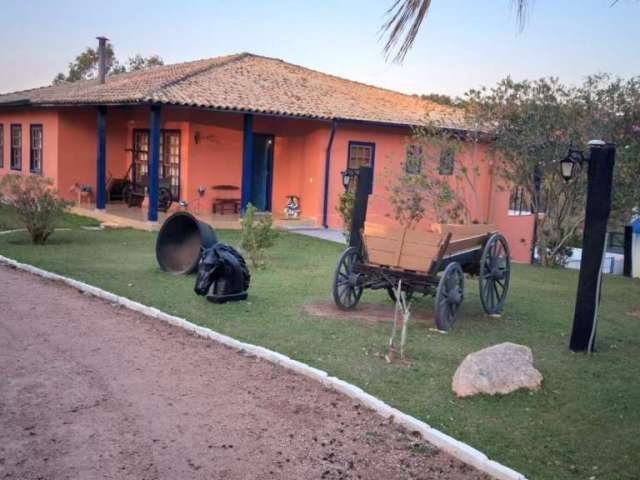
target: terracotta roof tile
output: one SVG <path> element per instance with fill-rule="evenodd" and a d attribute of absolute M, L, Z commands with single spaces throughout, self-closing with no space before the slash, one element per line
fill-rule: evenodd
<path fill-rule="evenodd" d="M 101 85 L 96 79 L 0 95 L 0 106 L 14 104 L 50 105 L 89 104 L 154 103 L 201 107 L 225 110 L 288 115 L 312 118 L 356 120 L 404 125 L 419 125 L 424 123 L 426 116 L 444 126 L 462 128 L 463 114 L 457 109 L 443 106 L 409 95 L 348 80 L 295 65 L 276 59 L 245 53 L 152 68 L 147 70 L 111 76 Z"/>

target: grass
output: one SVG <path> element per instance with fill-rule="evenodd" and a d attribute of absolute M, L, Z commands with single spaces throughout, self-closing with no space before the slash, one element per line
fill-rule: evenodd
<path fill-rule="evenodd" d="M 9 205 L 4 204 L 0 204 L 0 232 L 10 230 L 25 228 L 23 222 L 19 217 L 15 208 Z M 55 226 L 59 228 L 74 228 L 84 226 L 98 226 L 101 224 L 98 221 L 92 218 L 80 215 L 68 213 L 64 213 Z"/>
<path fill-rule="evenodd" d="M 129 230 L 88 231 L 79 229 L 54 233 L 47 246 L 32 246 L 23 232 L 0 236 L 0 254 L 73 277 L 186 318 L 239 339 L 271 348 L 358 385 L 389 403 L 466 442 L 533 479 L 637 479 L 640 456 L 640 424 L 638 364 L 640 357 L 640 282 L 618 277 L 605 277 L 595 356 L 569 353 L 567 346 L 577 282 L 576 272 L 515 265 L 505 314 L 498 320 L 483 317 L 474 279 L 466 281 L 467 295 L 454 329 L 448 334 L 435 334 L 424 324 L 411 324 L 408 342 L 410 366 L 388 365 L 380 358 L 389 332 L 389 325 L 377 325 L 355 320 L 317 318 L 303 313 L 304 303 L 329 298 L 333 267 L 341 248 L 339 244 L 283 233 L 269 255 L 269 269 L 253 272 L 249 301 L 223 305 L 210 304 L 192 292 L 194 277 L 173 277 L 159 271 L 154 258 L 154 233 Z M 505 396 L 458 399 L 451 392 L 451 378 L 458 364 L 467 353 L 504 341 L 511 341 L 531 346 L 536 365 L 544 375 L 544 387 L 538 392 L 521 391 Z M 366 291 L 364 301 L 386 302 L 386 293 Z M 236 245 L 238 232 L 220 231 L 221 240 Z M 422 299 L 414 308 L 431 309 L 432 299 Z"/>

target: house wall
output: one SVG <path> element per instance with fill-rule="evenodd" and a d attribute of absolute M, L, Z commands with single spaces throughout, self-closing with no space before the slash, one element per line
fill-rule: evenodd
<path fill-rule="evenodd" d="M 59 120 L 57 111 L 48 109 L 1 109 L 0 114 L 0 124 L 4 126 L 3 156 L 4 160 L 3 165 L 0 169 L 0 177 L 9 173 L 20 174 L 30 174 L 30 124 L 41 124 L 43 128 L 43 162 L 42 175 L 51 178 L 57 183 L 58 179 L 58 124 Z M 11 155 L 10 145 L 12 141 L 10 132 L 12 123 L 22 125 L 22 167 L 19 171 L 10 169 Z"/>
<path fill-rule="evenodd" d="M 332 156 L 331 182 L 329 200 L 328 222 L 331 227 L 340 227 L 341 220 L 336 210 L 339 194 L 343 191 L 340 172 L 347 167 L 348 146 L 350 141 L 373 142 L 375 147 L 373 191 L 369 201 L 368 219 L 373 222 L 387 224 L 395 223 L 392 206 L 388 203 L 389 189 L 394 183 L 405 162 L 407 145 L 410 143 L 411 133 L 409 129 L 340 124 L 336 134 Z M 490 212 L 489 204 L 490 172 L 491 161 L 487 153 L 486 145 L 468 143 L 455 155 L 454 175 L 440 177 L 447 180 L 452 189 L 462 196 L 468 208 L 470 221 L 487 222 Z M 426 158 L 438 158 L 439 152 L 436 148 L 423 152 Z M 425 218 L 417 227 L 427 229 L 436 218 Z M 464 178 L 463 167 L 469 172 L 466 179 L 460 179 L 458 174 Z"/>
<path fill-rule="evenodd" d="M 210 187 L 219 184 L 241 185 L 242 163 L 243 115 L 182 108 L 162 108 L 161 128 L 181 130 L 181 199 L 188 201 L 194 210 L 209 210 L 216 193 Z M 4 126 L 4 165 L 0 170 L 0 175 L 10 172 L 10 124 L 19 122 L 23 127 L 23 152 L 22 173 L 29 173 L 29 124 L 42 124 L 44 133 L 43 174 L 53 179 L 64 197 L 74 200 L 75 194 L 70 190 L 76 182 L 90 184 L 95 192 L 96 172 L 96 108 L 70 108 L 57 109 L 3 109 L 0 113 L 0 121 Z M 277 215 L 283 211 L 288 194 L 300 196 L 302 215 L 321 226 L 323 213 L 325 157 L 331 130 L 330 122 L 259 116 L 254 116 L 254 132 L 275 135 L 272 209 Z M 331 156 L 327 219 L 330 227 L 341 228 L 341 219 L 336 210 L 339 195 L 343 190 L 340 172 L 346 168 L 349 141 L 375 142 L 375 159 L 373 193 L 369 200 L 368 221 L 394 225 L 393 211 L 388 201 L 388 189 L 402 167 L 411 132 L 408 128 L 385 127 L 340 122 L 337 126 Z M 465 198 L 471 221 L 495 223 L 508 240 L 515 260 L 529 261 L 533 216 L 508 216 L 509 189 L 499 189 L 491 173 L 492 160 L 486 145 L 468 143 L 456 156 L 454 167 L 459 174 L 463 166 L 470 172 L 477 169 L 479 176 L 470 174 L 474 186 L 454 175 L 447 178 L 452 188 Z M 111 107 L 107 115 L 107 176 L 123 177 L 132 160 L 131 148 L 134 128 L 149 128 L 149 107 Z M 418 229 L 426 229 L 434 219 L 428 218 L 419 224 Z M 199 185 L 205 188 L 204 198 L 200 198 L 197 192 Z"/>
<path fill-rule="evenodd" d="M 508 214 L 510 193 L 508 188 L 500 191 L 496 191 L 494 195 L 495 223 L 499 231 L 504 235 L 508 242 L 512 257 L 515 261 L 528 263 L 530 261 L 534 223 L 534 216 L 530 214 L 518 216 Z"/>
<path fill-rule="evenodd" d="M 445 177 L 454 191 L 463 198 L 469 211 L 468 216 L 471 222 L 494 223 L 507 239 L 512 251 L 514 261 L 529 262 L 533 224 L 533 216 L 508 216 L 509 198 L 509 188 L 499 189 L 493 171 L 493 158 L 486 144 L 469 142 L 456 152 L 453 175 Z M 393 213 L 393 209 L 388 200 L 389 190 L 402 167 L 406 154 L 406 146 L 410 141 L 411 133 L 409 129 L 342 124 L 338 125 L 333 147 L 328 204 L 328 225 L 333 228 L 341 228 L 342 221 L 336 210 L 339 195 L 343 192 L 340 172 L 346 168 L 349 141 L 358 141 L 375 143 L 373 192 L 369 199 L 367 219 L 372 222 L 392 225 L 396 223 Z M 424 218 L 416 228 L 427 230 L 435 218 Z M 424 156 L 436 158 L 439 152 L 435 151 L 427 151 Z M 325 137 L 329 134 L 327 129 Z"/>

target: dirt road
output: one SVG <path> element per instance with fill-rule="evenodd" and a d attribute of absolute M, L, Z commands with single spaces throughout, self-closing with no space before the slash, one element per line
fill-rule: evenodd
<path fill-rule="evenodd" d="M 484 479 L 478 472 L 414 438 L 349 399 L 310 380 L 170 326 L 49 281 L 0 266 L 0 479 L 250 479 L 254 478 L 329 479 L 347 478 L 378 479 L 411 478 L 436 479 Z"/>

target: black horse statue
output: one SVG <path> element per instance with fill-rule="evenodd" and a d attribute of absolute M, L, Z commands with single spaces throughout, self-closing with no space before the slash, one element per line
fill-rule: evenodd
<path fill-rule="evenodd" d="M 217 243 L 210 247 L 203 249 L 198 264 L 198 272 L 194 292 L 199 295 L 206 295 L 208 300 L 215 303 L 224 303 L 228 301 L 234 301 L 245 300 L 248 296 L 247 292 L 250 282 L 250 273 L 243 257 L 231 246 L 221 243 Z"/>

